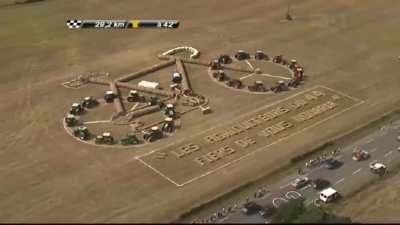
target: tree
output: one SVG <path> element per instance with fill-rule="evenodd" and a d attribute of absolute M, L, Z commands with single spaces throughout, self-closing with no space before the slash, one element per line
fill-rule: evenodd
<path fill-rule="evenodd" d="M 273 219 L 273 222 L 278 223 L 295 223 L 330 224 L 348 224 L 352 222 L 350 218 L 340 216 L 330 212 L 326 211 L 322 208 L 317 207 L 313 204 L 306 207 L 304 204 L 304 199 L 299 199 L 291 200 L 279 207 L 277 213 Z"/>
<path fill-rule="evenodd" d="M 319 208 L 314 205 L 309 205 L 306 209 L 303 214 L 299 215 L 299 217 L 293 222 L 296 223 L 303 223 L 324 224 L 348 224 L 352 222 L 350 218 L 346 217 L 339 216 L 335 214 L 326 211 L 321 208 Z"/>
<path fill-rule="evenodd" d="M 297 223 L 320 223 L 325 220 L 326 212 L 319 208 L 313 205 L 310 206 L 308 206 L 304 212 L 300 215 L 298 217 L 294 222 Z"/>
<path fill-rule="evenodd" d="M 304 201 L 303 197 L 298 199 L 294 199 L 280 206 L 276 215 L 273 220 L 278 223 L 290 223 L 295 220 L 302 214 L 304 213 L 305 209 L 304 205 Z"/>
<path fill-rule="evenodd" d="M 324 218 L 324 223 L 329 224 L 348 224 L 352 223 L 352 222 L 351 218 L 347 217 L 339 216 L 335 214 L 327 214 L 325 220 Z"/>

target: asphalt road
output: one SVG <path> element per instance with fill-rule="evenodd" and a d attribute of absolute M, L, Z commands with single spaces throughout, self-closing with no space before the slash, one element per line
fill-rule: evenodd
<path fill-rule="evenodd" d="M 322 178 L 330 181 L 332 187 L 338 191 L 341 195 L 345 197 L 346 193 L 352 190 L 352 187 L 358 186 L 368 182 L 372 179 L 376 178 L 377 174 L 372 174 L 369 169 L 369 163 L 376 161 L 385 164 L 390 172 L 390 168 L 400 161 L 400 151 L 396 151 L 400 145 L 400 141 L 396 140 L 400 133 L 400 120 L 399 120 L 380 129 L 356 141 L 351 145 L 342 148 L 335 158 L 345 163 L 341 167 L 331 170 L 324 168 L 323 165 L 319 165 L 314 168 L 309 170 L 305 175 L 310 179 Z M 263 206 L 272 204 L 276 207 L 289 200 L 304 196 L 306 200 L 306 204 L 311 204 L 318 196 L 318 192 L 308 185 L 296 191 L 289 183 L 299 175 L 294 174 L 277 183 L 267 187 L 270 191 L 261 198 L 255 200 L 255 202 Z M 228 213 L 225 217 L 218 220 L 217 223 L 265 223 L 266 221 L 261 215 L 255 214 L 248 216 L 241 212 L 240 208 L 234 212 Z M 352 153 L 356 146 L 369 152 L 371 157 L 363 161 L 356 161 L 352 160 Z"/>

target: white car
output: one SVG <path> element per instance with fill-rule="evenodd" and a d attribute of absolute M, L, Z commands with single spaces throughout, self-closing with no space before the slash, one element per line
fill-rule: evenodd
<path fill-rule="evenodd" d="M 370 169 L 372 173 L 379 174 L 385 173 L 387 169 L 385 165 L 384 164 L 375 162 L 376 163 L 371 163 L 370 165 Z"/>
<path fill-rule="evenodd" d="M 309 182 L 309 181 L 308 177 L 300 177 L 298 178 L 297 178 L 291 182 L 291 184 L 294 188 L 298 189 L 303 187 L 306 186 Z"/>

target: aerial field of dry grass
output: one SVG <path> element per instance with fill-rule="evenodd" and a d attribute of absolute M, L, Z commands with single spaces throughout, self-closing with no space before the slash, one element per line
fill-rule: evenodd
<path fill-rule="evenodd" d="M 0 222 L 165 222 L 173 219 L 183 212 L 239 185 L 279 167 L 296 154 L 300 154 L 325 141 L 372 119 L 397 106 L 400 97 L 398 72 L 400 64 L 396 57 L 400 54 L 400 32 L 397 28 L 400 20 L 397 16 L 400 9 L 400 1 L 344 0 L 325 1 L 317 0 L 292 1 L 291 8 L 295 21 L 282 23 L 288 1 L 273 0 L 191 1 L 163 1 L 159 0 L 137 1 L 123 0 L 111 3 L 104 0 L 71 1 L 63 0 L 49 0 L 25 5 L 9 5 L 6 0 L 0 4 L 0 89 L 1 136 L 3 140 L 0 144 Z M 185 139 L 188 130 L 201 131 L 229 118 L 235 118 L 243 114 L 317 85 L 322 85 L 365 101 L 363 104 L 292 137 L 274 147 L 274 152 L 282 152 L 271 161 L 271 153 L 262 151 L 195 182 L 179 187 L 171 183 L 133 157 L 163 147 L 170 140 L 164 140 L 142 148 L 125 149 L 99 148 L 78 142 L 65 133 L 61 119 L 73 101 L 87 95 L 99 96 L 105 91 L 94 86 L 79 90 L 65 89 L 59 84 L 82 72 L 106 71 L 115 77 L 158 63 L 157 54 L 171 48 L 182 45 L 193 46 L 201 51 L 201 60 L 208 60 L 222 53 L 232 54 L 239 48 L 253 53 L 259 48 L 270 54 L 282 54 L 290 58 L 295 58 L 304 66 L 309 77 L 305 85 L 294 91 L 273 95 L 250 96 L 246 93 L 232 91 L 213 82 L 206 86 L 203 81 L 208 75 L 205 67 L 191 66 L 187 68 L 189 74 L 197 74 L 191 78 L 192 88 L 205 95 L 209 95 L 214 112 L 207 117 L 182 121 L 183 129 L 171 137 L 171 141 Z M 181 21 L 181 28 L 174 30 L 131 30 L 117 31 L 67 30 L 65 20 L 74 18 L 85 19 L 177 19 Z M 244 104 L 239 107 L 234 104 L 222 104 L 226 96 Z"/>
<path fill-rule="evenodd" d="M 400 194 L 399 190 L 400 186 L 400 174 L 398 173 L 383 182 L 378 182 L 364 189 L 360 192 L 345 201 L 341 203 L 339 212 L 344 215 L 353 217 L 354 221 L 365 223 L 398 223 L 400 216 L 398 212 L 398 203 L 400 199 Z"/>

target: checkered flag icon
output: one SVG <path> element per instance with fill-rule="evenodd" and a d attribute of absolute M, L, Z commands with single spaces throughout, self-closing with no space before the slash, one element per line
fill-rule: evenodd
<path fill-rule="evenodd" d="M 67 24 L 68 28 L 72 29 L 76 29 L 81 28 L 82 24 L 82 21 L 80 20 L 67 20 Z"/>

